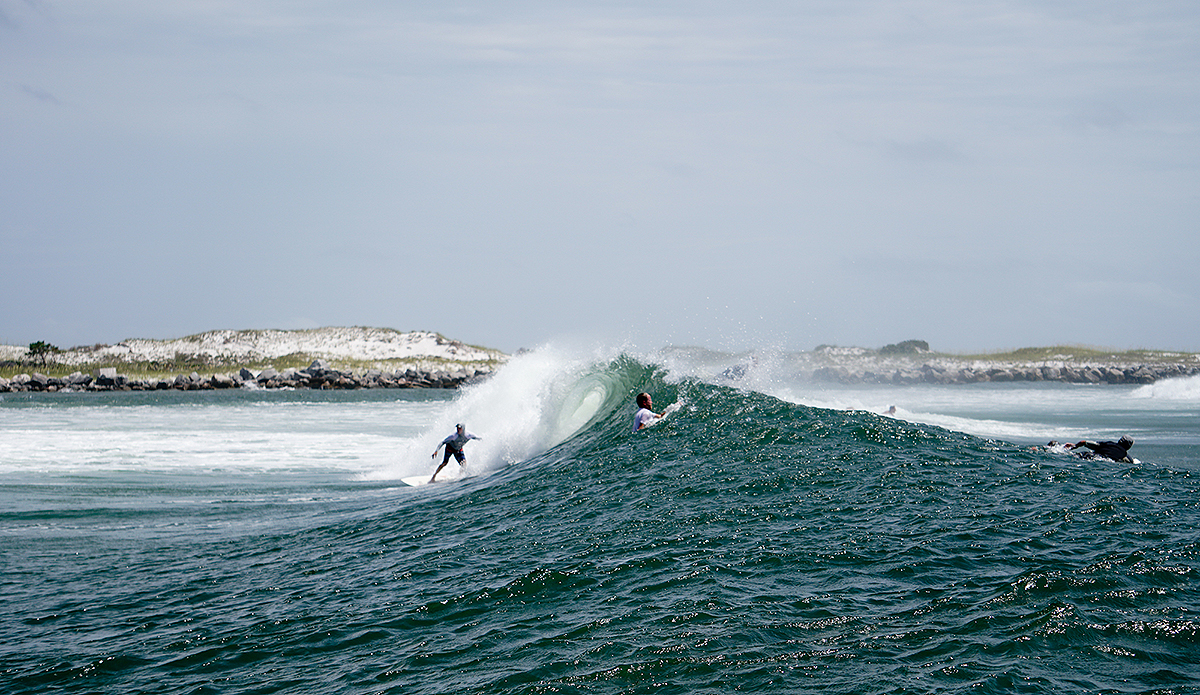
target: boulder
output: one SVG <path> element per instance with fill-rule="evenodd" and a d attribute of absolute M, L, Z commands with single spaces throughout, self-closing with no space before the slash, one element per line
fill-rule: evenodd
<path fill-rule="evenodd" d="M 66 379 L 67 383 L 73 386 L 85 386 L 91 383 L 93 379 L 90 375 L 85 375 L 77 371 L 69 375 Z"/>
<path fill-rule="evenodd" d="M 996 382 L 1010 382 L 1014 380 L 1012 372 L 1007 369 L 994 368 L 988 371 L 988 376 L 991 381 Z"/>
<path fill-rule="evenodd" d="M 1142 366 L 1136 370 L 1129 376 L 1129 380 L 1138 383 L 1145 384 L 1154 383 L 1156 380 L 1155 373 L 1145 366 Z"/>
<path fill-rule="evenodd" d="M 95 378 L 95 383 L 100 386 L 110 387 L 116 385 L 118 375 L 115 367 L 104 367 L 95 370 L 94 374 Z"/>

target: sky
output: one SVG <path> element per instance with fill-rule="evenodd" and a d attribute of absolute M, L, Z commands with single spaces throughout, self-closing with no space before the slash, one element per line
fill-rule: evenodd
<path fill-rule="evenodd" d="M 508 352 L 565 339 L 640 346 L 695 345 L 725 350 L 808 350 L 820 345 L 877 347 L 913 338 L 959 354 L 1055 345 L 1200 351 L 1200 4 L 1192 0 L 909 0 L 436 2 L 364 0 L 0 0 L 0 344 L 46 341 L 62 348 L 138 338 L 177 338 L 209 330 L 365 326 L 437 331 L 451 338 Z"/>

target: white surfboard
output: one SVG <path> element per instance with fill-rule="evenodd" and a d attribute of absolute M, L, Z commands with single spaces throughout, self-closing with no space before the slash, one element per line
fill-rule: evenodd
<path fill-rule="evenodd" d="M 433 484 L 438 484 L 462 480 L 470 476 L 461 470 L 455 471 L 444 469 L 433 482 Z M 432 473 L 425 475 L 412 476 L 401 478 L 401 482 L 410 486 L 421 486 L 429 484 Z"/>

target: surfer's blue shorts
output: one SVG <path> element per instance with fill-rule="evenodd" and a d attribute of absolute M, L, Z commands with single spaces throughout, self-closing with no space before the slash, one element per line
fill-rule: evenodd
<path fill-rule="evenodd" d="M 462 449 L 454 450 L 447 446 L 444 453 L 443 463 L 448 462 L 452 454 L 455 457 L 456 461 L 461 464 L 465 462 L 465 454 Z"/>

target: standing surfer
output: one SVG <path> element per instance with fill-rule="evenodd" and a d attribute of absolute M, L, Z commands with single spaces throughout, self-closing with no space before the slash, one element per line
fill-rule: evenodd
<path fill-rule="evenodd" d="M 432 454 L 432 458 L 436 458 L 439 450 L 444 446 L 445 452 L 442 463 L 438 467 L 430 479 L 430 483 L 434 482 L 437 474 L 446 466 L 452 455 L 460 466 L 465 466 L 465 455 L 463 448 L 467 442 L 473 439 L 479 440 L 483 438 L 465 431 L 465 424 L 459 423 L 456 427 L 455 433 L 445 438 L 438 446 Z"/>
<path fill-rule="evenodd" d="M 656 420 L 661 418 L 665 415 L 656 413 L 652 411 L 652 400 L 649 394 L 644 392 L 637 395 L 636 400 L 639 410 L 635 413 L 633 423 L 633 431 L 637 431 L 647 426 Z"/>

